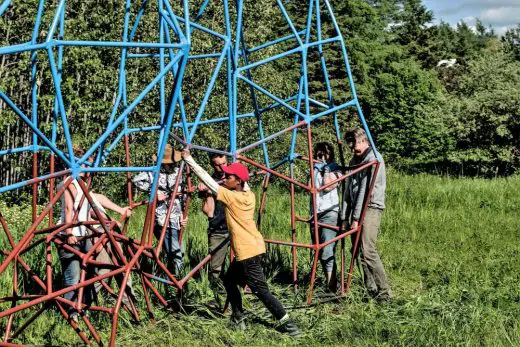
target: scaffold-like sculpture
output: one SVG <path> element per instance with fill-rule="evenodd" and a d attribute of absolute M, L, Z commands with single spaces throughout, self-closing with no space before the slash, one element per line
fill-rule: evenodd
<path fill-rule="evenodd" d="M 163 291 L 163 284 L 180 290 L 211 258 L 211 253 L 182 278 L 177 278 L 160 258 L 166 225 L 159 240 L 153 239 L 154 217 L 161 160 L 168 142 L 179 147 L 187 145 L 194 150 L 224 154 L 255 167 L 264 178 L 258 223 L 268 215 L 268 187 L 274 176 L 288 183 L 291 205 L 290 217 L 291 229 L 286 240 L 265 240 L 272 244 L 286 245 L 292 248 L 293 264 L 293 282 L 297 283 L 297 248 L 312 249 L 313 255 L 308 302 L 312 300 L 319 250 L 331 242 L 341 241 L 341 293 L 347 294 L 352 276 L 355 257 L 350 258 L 349 268 L 345 263 L 344 239 L 352 235 L 354 254 L 357 247 L 362 220 L 357 230 L 346 230 L 336 225 L 327 226 L 339 232 L 336 238 L 324 244 L 313 244 L 305 231 L 306 242 L 297 242 L 297 222 L 310 223 L 317 240 L 319 223 L 316 212 L 309 216 L 298 216 L 296 209 L 296 190 L 305 191 L 314 207 L 317 193 L 359 171 L 379 167 L 375 161 L 351 170 L 327 186 L 316 188 L 313 171 L 313 123 L 328 126 L 341 150 L 342 117 L 357 115 L 368 136 L 371 146 L 375 148 L 357 97 L 344 41 L 328 0 L 308 0 L 302 3 L 306 10 L 306 25 L 299 28 L 281 0 L 272 1 L 284 24 L 272 33 L 286 32 L 281 37 L 252 45 L 247 41 L 248 31 L 256 29 L 246 25 L 247 1 L 205 0 L 193 4 L 188 0 L 124 1 L 124 24 L 121 42 L 83 41 L 68 37 L 66 31 L 68 1 L 60 0 L 49 7 L 50 1 L 39 0 L 31 41 L 0 48 L 0 56 L 30 52 L 32 109 L 24 110 L 1 89 L 0 98 L 32 131 L 32 143 L 24 148 L 0 148 L 0 156 L 14 156 L 29 152 L 33 158 L 32 178 L 1 186 L 0 194 L 32 186 L 32 221 L 24 234 L 14 235 L 13 227 L 0 212 L 0 223 L 5 237 L 0 255 L 0 276 L 11 278 L 12 287 L 2 291 L 0 325 L 4 331 L 3 344 L 20 343 L 23 331 L 46 310 L 53 309 L 63 316 L 86 344 L 103 341 L 87 311 L 97 311 L 111 316 L 110 346 L 115 344 L 119 316 L 122 308 L 137 322 L 141 318 L 135 298 L 126 294 L 129 278 L 141 287 L 147 311 L 152 315 L 152 294 L 163 306 L 169 306 Z M 119 52 L 118 88 L 112 110 L 107 110 L 106 123 L 100 125 L 100 135 L 81 157 L 75 156 L 73 135 L 68 123 L 73 115 L 67 113 L 66 99 L 61 88 L 63 65 L 70 49 L 110 49 Z M 128 181 L 128 201 L 130 206 L 147 208 L 146 218 L 137 238 L 128 237 L 128 220 L 113 220 L 99 210 L 91 194 L 90 186 L 102 173 L 121 173 Z M 291 58 L 298 72 L 289 95 L 278 95 L 254 79 L 256 69 Z M 211 59 L 213 68 L 202 98 L 192 115 L 184 106 L 190 91 L 183 89 L 183 80 L 192 62 Z M 59 203 L 66 189 L 75 183 L 84 192 L 80 205 L 87 204 L 96 216 L 93 220 L 78 222 L 78 213 L 67 223 L 59 219 Z M 81 276 L 78 285 L 63 288 L 52 280 L 61 271 L 52 251 L 53 247 L 66 249 L 81 258 Z M 146 83 L 137 97 L 129 101 L 127 90 L 127 63 L 132 59 L 147 59 L 159 69 L 154 79 Z M 54 114 L 49 125 L 39 110 L 37 76 L 41 59 L 46 59 L 52 78 L 54 94 Z M 131 135 L 152 131 L 157 134 L 156 159 L 147 166 L 132 167 Z M 159 106 L 157 123 L 131 127 L 131 118 L 140 104 L 151 91 L 158 89 Z M 93 245 L 87 253 L 79 252 L 63 241 L 62 231 L 78 225 L 88 228 Z M 131 174 L 136 172 L 152 172 L 154 179 L 149 198 L 143 202 L 136 202 L 132 193 Z M 100 282 L 105 290 L 116 299 L 113 307 L 86 305 L 82 299 L 88 287 Z M 154 11 L 158 20 L 158 36 L 154 42 L 139 41 L 136 36 L 143 14 Z M 218 116 L 208 118 L 207 105 L 219 80 L 226 86 L 227 108 Z M 327 51 L 333 50 L 343 58 L 343 64 L 333 68 L 344 72 L 345 84 L 333 88 L 329 79 Z M 200 128 L 216 125 L 230 145 L 224 150 L 216 148 L 199 136 Z M 198 32 L 221 47 L 217 52 L 201 53 L 193 52 L 192 37 Z M 320 80 L 327 97 L 320 101 L 310 88 L 310 59 L 316 59 Z M 178 194 L 189 194 L 194 190 L 186 167 L 181 163 L 172 202 Z M 200 23 L 209 7 L 220 15 L 221 31 Z M 124 166 L 106 165 L 116 146 L 125 146 Z M 271 144 L 285 138 L 289 145 L 283 158 L 273 157 L 269 150 Z M 38 269 L 23 259 L 29 254 L 42 249 L 44 264 Z M 96 261 L 96 253 L 105 248 L 111 257 L 110 264 Z M 5 0 L 0 5 L 0 17 L 6 15 L 17 1 Z M 102 265 L 111 269 L 103 274 L 89 275 L 87 268 Z M 52 9 L 52 19 L 48 27 L 42 27 L 42 19 Z M 77 291 L 77 301 L 66 300 L 64 294 Z M 256 141 L 243 142 L 252 135 L 251 124 L 255 124 Z M 70 318 L 71 308 L 80 314 L 80 322 Z M 303 181 L 297 179 L 296 170 L 309 173 Z M 268 134 L 263 131 L 267 125 L 278 130 Z M 49 197 L 37 196 L 43 186 Z M 31 282 L 31 287 L 21 284 L 22 277 Z M 46 201 L 44 209 L 39 209 L 37 201 Z M 189 198 L 184 207 L 184 215 L 188 212 Z M 176 189 L 184 179 L 183 191 Z M 48 160 L 50 165 L 42 166 L 41 160 Z M 323 22 L 330 28 L 322 33 Z M 259 51 L 265 58 L 257 59 Z"/>

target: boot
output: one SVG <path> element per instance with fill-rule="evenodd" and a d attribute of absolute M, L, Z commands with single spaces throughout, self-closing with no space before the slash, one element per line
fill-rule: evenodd
<path fill-rule="evenodd" d="M 302 334 L 299 328 L 296 323 L 289 318 L 288 318 L 279 326 L 278 330 L 282 333 L 286 334 L 292 337 L 300 337 Z"/>
<path fill-rule="evenodd" d="M 234 330 L 245 330 L 246 328 L 245 321 L 245 317 L 243 313 L 241 312 L 233 312 L 230 318 L 229 324 L 229 328 L 233 329 Z"/>

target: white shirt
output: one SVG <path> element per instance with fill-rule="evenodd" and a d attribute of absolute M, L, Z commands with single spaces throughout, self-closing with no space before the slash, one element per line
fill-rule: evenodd
<path fill-rule="evenodd" d="M 86 197 L 83 199 L 83 203 L 79 206 L 84 195 L 83 191 L 80 186 L 76 179 L 75 179 L 70 183 L 75 187 L 76 193 L 73 199 L 73 208 L 72 215 L 74 216 L 79 209 L 77 222 L 83 222 L 91 220 L 90 214 L 91 208 L 89 202 Z M 82 237 L 88 234 L 88 229 L 85 225 L 81 225 L 72 228 L 72 235 L 78 237 Z M 65 208 L 64 193 L 61 197 L 61 216 L 58 222 L 60 224 L 65 222 Z M 97 200 L 94 195 L 90 195 L 98 209 L 105 214 L 105 210 Z M 62 232 L 63 235 L 66 232 Z"/>

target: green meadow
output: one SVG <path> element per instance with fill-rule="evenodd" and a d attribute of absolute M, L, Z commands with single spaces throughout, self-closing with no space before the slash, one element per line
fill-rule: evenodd
<path fill-rule="evenodd" d="M 433 176 L 424 174 L 411 176 L 390 172 L 388 179 L 387 204 L 378 246 L 393 289 L 394 300 L 383 305 L 367 299 L 362 287 L 359 269 L 355 268 L 351 291 L 347 297 L 338 301 L 309 306 L 304 305 L 310 260 L 309 250 L 298 250 L 299 289 L 295 292 L 289 281 L 291 265 L 291 250 L 285 246 L 270 246 L 265 265 L 271 288 L 290 310 L 290 315 L 298 322 L 304 333 L 301 339 L 292 339 L 273 330 L 270 315 L 252 295 L 246 295 L 244 301 L 249 317 L 245 333 L 227 329 L 227 317 L 209 307 L 214 298 L 209 286 L 205 270 L 189 282 L 182 302 L 186 305 L 183 311 L 176 313 L 162 308 L 154 301 L 155 319 L 150 320 L 142 309 L 142 323 L 132 323 L 128 314 L 122 313 L 118 330 L 117 345 L 179 345 L 202 346 L 283 345 L 408 346 L 520 346 L 520 176 L 492 180 Z M 54 310 L 49 310 L 38 319 L 14 342 L 28 344 L 65 345 L 82 344 L 76 334 Z M 271 188 L 268 195 L 267 212 L 262 221 L 262 231 L 266 238 L 290 239 L 288 194 L 281 188 Z M 205 217 L 198 210 L 200 202 L 194 197 L 186 237 L 186 263 L 193 265 L 205 256 L 207 242 Z M 6 207 L 0 201 L 0 207 L 18 239 L 30 220 L 30 210 L 25 207 Z M 108 316 L 94 313 L 91 318 L 106 342 L 110 337 L 110 321 Z M 24 258 L 41 275 L 44 265 L 44 248 L 34 251 Z M 0 278 L 0 294 L 5 297 L 11 290 L 11 267 Z M 145 212 L 141 209 L 134 212 L 130 226 L 130 234 L 138 235 L 138 226 L 142 224 Z M 319 269 L 315 301 L 321 300 L 323 275 Z M 304 224 L 298 226 L 298 239 L 309 241 L 308 229 Z M 298 196 L 298 211 L 304 215 L 309 202 L 302 196 Z M 8 249 L 5 234 L 0 234 L 0 249 Z M 144 308 L 143 296 L 138 294 L 140 307 Z M 6 310 L 10 304 L 2 303 L 0 310 Z M 347 254 L 350 248 L 350 240 L 346 240 Z M 7 319 L 1 319 L 0 326 L 5 326 Z M 25 288 L 31 288 L 30 281 L 26 281 Z M 110 299 L 105 298 L 105 304 L 110 304 Z M 56 277 L 55 286 L 61 285 Z"/>

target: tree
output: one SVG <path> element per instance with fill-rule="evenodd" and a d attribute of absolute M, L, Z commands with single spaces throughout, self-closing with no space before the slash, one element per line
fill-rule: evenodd
<path fill-rule="evenodd" d="M 501 39 L 502 43 L 503 43 L 505 52 L 512 55 L 516 60 L 520 61 L 520 24 L 518 24 L 516 28 L 511 28 L 506 31 L 504 35 Z"/>
<path fill-rule="evenodd" d="M 447 111 L 457 115 L 459 124 L 458 131 L 454 134 L 457 139 L 457 147 L 448 157 L 451 162 L 460 166 L 464 166 L 466 173 L 491 175 L 502 174 L 509 174 L 518 169 L 520 162 L 520 100 L 520 62 L 513 62 L 505 53 L 489 51 L 468 63 L 468 72 L 464 75 Z"/>

